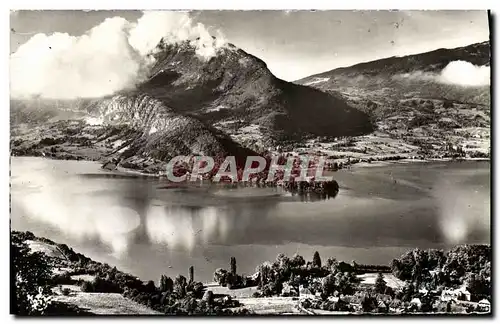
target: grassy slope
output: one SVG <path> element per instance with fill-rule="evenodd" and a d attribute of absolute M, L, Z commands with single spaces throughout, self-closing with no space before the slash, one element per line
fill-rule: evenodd
<path fill-rule="evenodd" d="M 54 300 L 74 305 L 87 312 L 98 315 L 159 315 L 160 313 L 124 297 L 118 293 L 92 293 L 82 292 L 80 287 L 76 285 L 61 285 L 61 287 L 57 287 L 52 290 L 55 294 Z M 66 258 L 57 247 L 44 242 L 31 240 L 26 241 L 33 252 L 42 252 L 52 258 L 66 260 Z M 79 279 L 89 281 L 93 280 L 94 276 L 88 275 L 75 275 L 70 278 L 74 280 Z M 72 270 L 69 268 L 62 269 L 54 268 L 52 272 L 57 273 Z M 61 291 L 67 289 L 70 291 L 68 295 L 64 295 Z"/>

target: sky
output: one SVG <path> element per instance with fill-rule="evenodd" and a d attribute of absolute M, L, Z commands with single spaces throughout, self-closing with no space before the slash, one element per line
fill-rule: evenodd
<path fill-rule="evenodd" d="M 201 23 L 214 35 L 223 35 L 226 40 L 265 61 L 270 69 L 276 76 L 288 81 L 296 80 L 309 75 L 330 70 L 335 68 L 386 57 L 413 54 L 441 48 L 452 48 L 489 40 L 488 16 L 486 11 L 331 11 L 193 11 L 188 14 L 195 24 Z M 10 16 L 11 30 L 10 53 L 16 52 L 18 48 L 36 34 L 41 33 L 49 35 L 56 32 L 67 33 L 72 36 L 80 36 L 109 17 L 121 16 L 131 22 L 137 21 L 142 15 L 142 11 L 20 11 L 12 12 Z"/>

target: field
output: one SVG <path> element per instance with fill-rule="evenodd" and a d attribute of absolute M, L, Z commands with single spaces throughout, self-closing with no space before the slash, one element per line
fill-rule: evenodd
<path fill-rule="evenodd" d="M 285 315 L 293 315 L 308 314 L 299 308 L 299 301 L 295 300 L 291 297 L 270 297 L 266 298 L 238 298 L 239 301 L 243 306 L 239 308 L 245 308 L 258 315 L 278 315 L 276 314 Z"/>
<path fill-rule="evenodd" d="M 57 301 L 75 305 L 84 310 L 99 315 L 160 315 L 160 313 L 148 308 L 122 296 L 120 293 L 88 293 L 79 291 L 79 287 L 77 286 L 63 285 L 63 289 L 67 288 L 70 289 L 70 294 L 66 296 L 59 294 L 55 296 L 54 300 Z"/>
<path fill-rule="evenodd" d="M 399 279 L 398 279 L 392 274 L 383 273 L 384 281 L 385 281 L 387 285 L 388 286 L 394 289 L 402 288 L 404 286 L 404 282 Z M 358 275 L 357 278 L 361 280 L 360 284 L 373 285 L 374 285 L 376 279 L 378 275 L 377 273 L 365 273 L 367 274 Z"/>
<path fill-rule="evenodd" d="M 66 258 L 62 252 L 55 246 L 44 243 L 43 242 L 28 240 L 26 242 L 30 248 L 32 252 L 41 252 L 52 258 L 63 259 L 65 260 Z"/>
<path fill-rule="evenodd" d="M 82 292 L 80 286 L 76 285 L 61 285 L 52 289 L 54 295 L 52 300 L 62 302 L 77 306 L 84 311 L 100 315 L 158 315 L 159 313 L 122 296 L 120 293 L 92 293 Z M 39 241 L 26 241 L 31 250 L 44 253 L 49 257 L 66 260 L 66 259 L 59 249 L 55 246 Z M 70 278 L 76 280 L 92 281 L 95 277 L 91 275 L 75 275 Z M 71 270 L 68 268 L 54 268 L 52 273 L 56 274 Z M 63 294 L 63 290 L 70 291 L 67 295 Z"/>

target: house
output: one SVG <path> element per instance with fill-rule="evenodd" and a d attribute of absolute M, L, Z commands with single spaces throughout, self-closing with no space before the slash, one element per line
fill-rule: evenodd
<path fill-rule="evenodd" d="M 421 298 L 414 298 L 410 301 L 410 305 L 412 305 L 418 308 L 419 309 L 421 308 L 422 304 L 421 300 L 419 299 Z"/>
<path fill-rule="evenodd" d="M 465 286 L 463 286 L 457 289 L 446 289 L 442 291 L 441 298 L 442 301 L 446 301 L 455 300 L 453 301 L 461 300 L 470 301 L 471 299 L 471 295 L 470 293 Z"/>
<path fill-rule="evenodd" d="M 449 289 L 444 289 L 441 294 L 441 298 L 440 296 L 441 301 L 454 301 L 458 300 L 458 294 L 455 290 Z"/>
<path fill-rule="evenodd" d="M 482 299 L 482 300 L 478 302 L 478 305 L 481 310 L 485 312 L 490 312 L 491 308 L 491 302 L 486 299 Z"/>
<path fill-rule="evenodd" d="M 459 297 L 460 300 L 470 301 L 471 299 L 471 294 L 467 289 L 465 286 L 463 286 L 457 290 L 462 294 Z"/>
<path fill-rule="evenodd" d="M 299 288 L 299 299 L 314 299 L 316 298 L 314 294 L 312 294 L 312 293 L 308 288 L 304 288 L 303 285 L 300 285 Z"/>
<path fill-rule="evenodd" d="M 381 313 L 388 312 L 389 308 L 387 304 L 380 300 L 377 303 L 377 308 L 378 312 L 383 312 Z"/>
<path fill-rule="evenodd" d="M 259 278 L 260 274 L 259 272 L 255 272 L 253 275 L 249 276 L 250 279 L 254 281 L 257 281 Z"/>
<path fill-rule="evenodd" d="M 327 299 L 328 301 L 337 303 L 339 301 L 339 297 L 329 296 Z"/>
<path fill-rule="evenodd" d="M 425 288 L 421 288 L 420 290 L 419 288 L 419 293 L 424 294 L 422 295 L 426 295 L 429 291 Z"/>
<path fill-rule="evenodd" d="M 286 297 L 294 297 L 298 295 L 297 292 L 293 286 L 286 282 L 282 284 L 284 285 L 283 286 L 281 296 Z"/>

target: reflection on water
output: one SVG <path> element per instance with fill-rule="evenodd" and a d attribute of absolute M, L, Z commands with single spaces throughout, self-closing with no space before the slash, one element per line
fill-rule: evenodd
<path fill-rule="evenodd" d="M 275 188 L 226 188 L 219 185 L 185 186 L 163 189 L 166 185 L 156 179 L 121 177 L 109 177 L 94 163 L 87 162 L 47 160 L 38 158 L 12 158 L 12 229 L 29 230 L 41 236 L 72 245 L 79 241 L 88 251 L 115 256 L 118 263 L 133 272 L 154 279 L 166 268 L 166 264 L 195 264 L 204 271 L 201 278 L 209 278 L 216 266 L 225 266 L 230 254 L 237 256 L 241 269 L 253 270 L 257 264 L 280 252 L 308 251 L 312 248 L 356 257 L 362 262 L 386 262 L 406 247 L 444 247 L 457 243 L 489 243 L 490 212 L 489 163 L 415 165 L 360 169 L 353 172 L 338 172 L 334 174 L 341 188 L 339 195 L 334 199 L 316 201 L 314 196 L 294 196 Z"/>
<path fill-rule="evenodd" d="M 13 210 L 12 215 L 14 222 L 24 219 L 53 227 L 69 236 L 82 240 L 96 239 L 111 248 L 115 255 L 123 255 L 136 240 L 153 244 L 160 244 L 172 249 L 192 250 L 197 245 L 205 245 L 209 243 L 225 244 L 229 231 L 246 227 L 250 222 L 252 214 L 247 211 L 256 198 L 259 202 L 259 206 L 251 208 L 262 218 L 278 202 L 277 197 L 287 199 L 274 188 L 267 188 L 261 192 L 253 188 L 238 189 L 234 192 L 206 186 L 187 186 L 183 188 L 161 189 L 157 180 L 131 177 L 106 177 L 96 164 L 91 174 L 66 170 L 60 161 L 33 159 L 37 165 L 46 163 L 48 167 L 44 170 L 35 167 L 36 172 L 31 172 L 31 159 L 20 160 L 20 164 L 13 162 L 12 193 Z M 241 197 L 241 191 L 247 194 Z M 250 198 L 241 201 L 246 196 Z"/>

